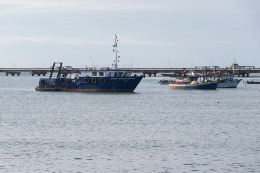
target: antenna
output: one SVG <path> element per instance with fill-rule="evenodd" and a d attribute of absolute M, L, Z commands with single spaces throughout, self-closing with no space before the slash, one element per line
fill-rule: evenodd
<path fill-rule="evenodd" d="M 115 69 L 117 70 L 118 69 L 117 64 L 118 61 L 117 58 L 121 57 L 119 56 L 120 57 L 117 56 L 117 52 L 120 52 L 118 51 L 117 50 L 117 42 L 118 42 L 116 34 L 115 35 L 115 44 L 112 46 L 115 47 L 116 56 Z M 114 50 L 113 49 L 113 51 L 114 51 Z"/>
<path fill-rule="evenodd" d="M 233 55 L 233 76 L 235 74 L 234 72 L 235 70 L 234 71 L 235 67 L 235 57 L 234 59 L 235 55 Z"/>

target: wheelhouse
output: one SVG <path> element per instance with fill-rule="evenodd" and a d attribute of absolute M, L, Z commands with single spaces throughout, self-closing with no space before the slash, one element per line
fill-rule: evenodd
<path fill-rule="evenodd" d="M 132 71 L 114 71 L 110 70 L 112 71 L 108 70 L 104 71 L 100 70 L 94 71 L 89 71 L 83 70 L 85 71 L 81 71 L 81 73 L 80 77 L 130 77 L 132 75 Z"/>

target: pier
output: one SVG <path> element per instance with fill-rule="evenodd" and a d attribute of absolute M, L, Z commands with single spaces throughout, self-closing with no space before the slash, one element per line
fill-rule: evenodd
<path fill-rule="evenodd" d="M 41 75 L 45 76 L 50 70 L 49 68 L 0 68 L 0 72 L 4 72 L 6 75 L 6 76 L 10 75 L 14 76 L 15 75 L 20 76 L 21 73 L 27 72 L 27 73 L 29 72 L 32 76 L 36 75 L 40 76 Z"/>
<path fill-rule="evenodd" d="M 222 68 L 218 66 L 196 66 L 193 68 L 185 68 L 186 71 L 192 71 L 198 73 L 202 73 L 218 71 L 224 73 L 234 74 L 238 76 L 239 77 L 249 77 L 251 73 L 260 73 L 260 68 L 256 68 L 253 66 L 240 66 L 237 64 L 231 64 L 233 65 L 229 68 Z M 183 68 L 118 68 L 118 70 L 125 70 L 127 69 L 132 70 L 136 73 L 141 73 L 145 76 L 155 76 L 158 74 L 165 73 L 171 75 L 179 75 L 184 73 Z M 44 76 L 51 72 L 52 68 L 0 68 L 0 72 L 5 72 L 6 76 L 10 75 L 12 76 L 16 75 L 19 76 L 24 73 L 29 73 L 33 76 Z M 62 68 L 61 73 L 65 75 L 66 75 L 72 71 L 79 70 L 84 70 L 84 68 Z M 58 72 L 58 69 L 54 69 L 54 72 Z"/>
<path fill-rule="evenodd" d="M 10 75 L 14 76 L 15 75 L 19 76 L 24 73 L 28 73 L 32 76 L 44 76 L 48 74 L 46 73 L 50 73 L 52 69 L 50 68 L 0 68 L 0 73 L 3 72 L 7 75 L 6 76 Z M 68 70 L 64 68 L 62 71 L 62 74 L 68 75 L 66 74 L 70 73 L 68 72 L 73 70 Z M 58 70 L 56 69 L 54 69 L 54 72 L 58 72 Z"/>
<path fill-rule="evenodd" d="M 237 75 L 239 77 L 249 77 L 250 73 L 260 73 L 260 68 L 256 68 L 253 66 L 235 66 L 235 68 L 234 69 L 230 68 L 222 68 L 218 66 L 196 66 L 193 68 L 185 68 L 185 71 L 192 71 L 198 73 L 202 73 L 219 71 L 219 72 Z M 175 75 L 183 74 L 183 68 L 133 68 L 134 72 L 138 73 L 142 73 L 144 76 L 147 75 L 150 77 L 152 76 L 156 76 L 159 73 L 163 73 Z"/>

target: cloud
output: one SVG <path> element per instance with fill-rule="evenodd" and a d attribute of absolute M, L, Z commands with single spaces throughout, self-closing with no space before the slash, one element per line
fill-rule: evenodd
<path fill-rule="evenodd" d="M 0 4 L 2 13 L 5 11 L 6 12 L 12 12 L 14 13 L 24 11 L 29 9 L 30 10 L 67 10 L 71 11 L 90 10 L 107 10 L 111 11 L 126 10 L 148 10 L 177 9 L 177 7 L 167 4 L 168 5 L 161 3 L 152 3 L 148 0 L 147 3 L 140 1 L 135 0 L 131 1 L 122 1 L 114 0 L 110 1 L 98 0 L 87 0 L 89 1 L 83 0 L 29 0 L 12 0 L 6 1 L 0 0 Z"/>
<path fill-rule="evenodd" d="M 95 40 L 95 41 L 89 39 L 73 38 L 50 37 L 44 37 L 38 36 L 34 37 L 26 36 L 17 36 L 15 37 L 0 37 L 0 43 L 7 43 L 5 44 L 12 43 L 46 43 L 50 44 L 67 45 L 83 45 L 106 46 L 110 46 L 113 44 L 110 40 L 106 42 L 106 41 L 102 40 L 102 41 Z M 242 44 L 241 42 L 237 41 L 215 40 L 210 41 L 208 40 L 189 39 L 181 40 L 168 41 L 150 40 L 139 40 L 133 39 L 135 40 L 127 39 L 120 39 L 119 43 L 126 46 L 164 46 L 162 47 L 168 46 L 172 47 L 179 46 L 200 46 L 204 47 L 218 45 L 238 45 Z"/>
<path fill-rule="evenodd" d="M 106 45 L 111 44 L 111 43 L 99 41 L 93 41 L 85 39 L 72 38 L 68 38 L 50 37 L 33 37 L 23 36 L 19 36 L 17 37 L 0 37 L 0 42 L 5 43 L 42 43 L 59 44 L 64 44 L 81 45 Z"/>
<path fill-rule="evenodd" d="M 180 43 L 177 42 L 171 41 L 157 41 L 141 40 L 127 40 L 123 39 L 119 41 L 121 42 L 128 45 L 135 46 L 176 46 Z"/>
<path fill-rule="evenodd" d="M 97 45 L 101 46 L 105 45 L 109 46 L 113 44 L 112 43 L 111 41 L 107 42 L 101 41 L 93 41 L 88 39 L 70 38 L 50 37 L 39 37 L 22 36 L 18 36 L 16 37 L 0 37 L 0 42 L 5 43 L 42 43 L 57 44 L 61 44 L 80 45 Z M 133 46 L 174 46 L 179 44 L 177 42 L 173 42 L 165 41 L 166 42 L 160 41 L 138 40 L 127 40 L 124 39 L 120 40 L 120 43 Z"/>

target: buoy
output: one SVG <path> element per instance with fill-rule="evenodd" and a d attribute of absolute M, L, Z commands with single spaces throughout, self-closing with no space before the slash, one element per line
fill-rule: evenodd
<path fill-rule="evenodd" d="M 90 82 L 90 79 L 89 78 L 85 78 L 85 82 L 88 83 Z"/>
<path fill-rule="evenodd" d="M 103 77 L 101 80 L 102 83 L 105 83 L 106 81 L 105 77 L 104 79 Z"/>
<path fill-rule="evenodd" d="M 97 78 L 93 78 L 92 81 L 93 83 L 97 83 Z"/>

